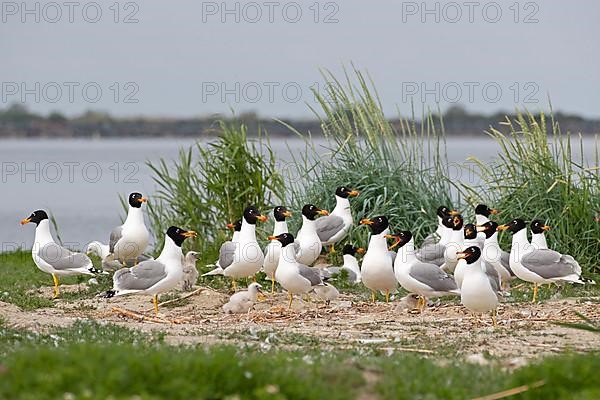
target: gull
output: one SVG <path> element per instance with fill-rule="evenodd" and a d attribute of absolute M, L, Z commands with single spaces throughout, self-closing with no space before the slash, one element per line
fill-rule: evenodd
<path fill-rule="evenodd" d="M 187 231 L 171 225 L 166 232 L 164 246 L 162 252 L 156 260 L 152 260 L 144 261 L 133 267 L 120 269 L 113 276 L 113 288 L 105 293 L 105 297 L 110 298 L 115 296 L 130 295 L 152 295 L 155 313 L 158 315 L 158 294 L 169 291 L 176 287 L 181 280 L 183 275 L 183 264 L 182 266 L 183 255 L 181 247 L 185 239 L 198 236 L 195 231 Z"/>
<path fill-rule="evenodd" d="M 148 201 L 139 193 L 135 192 L 130 194 L 128 199 L 129 207 L 127 216 L 123 225 L 117 227 L 110 233 L 109 248 L 109 255 L 105 258 L 110 261 L 116 260 L 125 265 L 127 260 L 134 259 L 143 254 L 149 242 L 149 233 L 145 225 L 142 209 L 142 204 Z"/>
<path fill-rule="evenodd" d="M 445 231 L 445 227 L 443 223 L 443 219 L 449 216 L 457 215 L 459 212 L 455 210 L 451 210 L 447 207 L 442 205 L 436 211 L 437 218 L 438 224 L 437 228 L 435 232 L 428 235 L 424 240 L 421 246 L 422 247 L 429 245 L 435 244 L 439 243 L 442 239 L 443 233 Z"/>
<path fill-rule="evenodd" d="M 291 308 L 294 294 L 308 294 L 315 286 L 322 285 L 322 281 L 317 269 L 308 266 L 297 261 L 296 256 L 296 250 L 294 244 L 295 239 L 293 235 L 289 233 L 284 233 L 277 236 L 269 236 L 268 240 L 278 240 L 282 246 L 278 266 L 275 272 L 275 276 L 278 283 L 288 292 L 289 302 L 288 308 Z"/>
<path fill-rule="evenodd" d="M 483 204 L 478 204 L 475 209 L 475 217 L 477 226 L 481 226 L 485 224 L 490 221 L 490 215 L 496 215 L 500 213 L 500 211 L 496 209 L 490 209 L 487 205 Z M 478 233 L 477 238 L 480 245 L 480 249 L 482 250 L 485 239 L 486 234 L 482 233 Z"/>
<path fill-rule="evenodd" d="M 265 257 L 263 267 L 264 271 L 271 280 L 271 293 L 274 293 L 275 283 L 275 273 L 279 260 L 281 248 L 281 243 L 277 240 L 272 240 L 265 249 Z M 274 237 L 280 234 L 289 232 L 286 220 L 286 218 L 291 217 L 292 213 L 283 206 L 276 206 L 273 211 L 275 222 L 272 236 Z"/>
<path fill-rule="evenodd" d="M 478 233 L 474 224 L 466 224 L 463 229 L 464 233 L 463 236 L 463 244 L 461 250 L 465 249 L 472 246 L 476 246 L 482 250 L 484 242 L 482 242 L 480 247 L 479 238 L 477 237 Z M 466 263 L 460 261 L 459 259 L 454 269 L 454 278 L 457 285 L 460 290 L 462 283 L 464 275 L 464 271 L 466 267 Z"/>
<path fill-rule="evenodd" d="M 453 223 L 453 231 L 444 251 L 444 263 L 442 269 L 448 272 L 454 272 L 455 269 L 458 262 L 457 252 L 462 251 L 464 247 L 464 238 L 463 225 L 464 221 L 462 215 L 456 215 L 452 217 Z"/>
<path fill-rule="evenodd" d="M 356 253 L 362 254 L 365 252 L 364 248 L 358 248 L 350 244 L 346 244 L 343 249 L 343 265 L 340 267 L 328 267 L 324 268 L 320 271 L 322 277 L 327 278 L 341 274 L 342 270 L 347 271 L 348 276 L 348 281 L 352 284 L 361 283 L 361 273 L 358 261 L 355 256 Z"/>
<path fill-rule="evenodd" d="M 440 232 L 439 236 L 440 238 L 438 242 L 427 242 L 427 239 L 419 250 L 416 251 L 416 257 L 420 260 L 426 263 L 431 263 L 440 266 L 445 262 L 444 255 L 446 246 L 451 238 L 454 226 L 453 217 L 452 215 L 447 215 L 447 216 L 440 218 L 441 222 L 441 228 L 437 228 Z M 457 215 L 455 211 L 450 211 L 453 215 Z"/>
<path fill-rule="evenodd" d="M 313 287 L 313 290 L 318 298 L 325 302 L 327 306 L 332 302 L 330 301 L 335 301 L 339 296 L 339 291 L 332 285 L 324 281 L 323 285 L 318 285 Z"/>
<path fill-rule="evenodd" d="M 398 254 L 394 264 L 394 272 L 395 278 L 402 287 L 411 293 L 415 293 L 420 296 L 417 304 L 417 308 L 420 312 L 425 308 L 427 298 L 436 297 L 460 293 L 453 278 L 434 264 L 426 263 L 419 260 L 415 255 L 414 240 L 411 231 L 401 231 L 395 234 L 387 234 L 386 238 L 395 239 L 395 243 L 391 247 L 399 246 Z"/>
<path fill-rule="evenodd" d="M 54 284 L 54 298 L 58 298 L 60 294 L 59 289 L 59 276 L 77 275 L 79 274 L 90 275 L 94 275 L 99 272 L 93 266 L 92 262 L 88 256 L 82 253 L 73 252 L 57 244 L 51 234 L 48 217 L 47 213 L 43 210 L 36 210 L 29 217 L 22 220 L 21 225 L 32 223 L 36 224 L 34 243 L 32 249 L 32 258 L 37 267 L 42 271 L 52 275 Z"/>
<path fill-rule="evenodd" d="M 517 218 L 506 224 L 498 226 L 498 230 L 502 231 L 507 230 L 513 234 L 510 258 L 510 267 L 517 277 L 524 281 L 534 283 L 533 302 L 537 300 L 538 284 L 560 282 L 584 283 L 581 279 L 581 268 L 575 259 L 569 255 L 564 255 L 551 249 L 538 249 L 528 243 L 526 225 L 523 219 Z"/>
<path fill-rule="evenodd" d="M 253 277 L 259 271 L 263 264 L 264 260 L 264 254 L 257 241 L 256 236 L 256 223 L 259 221 L 264 222 L 269 218 L 261 214 L 255 206 L 249 205 L 244 211 L 239 237 L 237 243 L 230 242 L 224 250 L 222 245 L 219 261 L 220 268 L 224 269 L 222 274 L 232 278 L 233 290 L 237 289 L 236 279 L 242 278 Z"/>
<path fill-rule="evenodd" d="M 262 293 L 262 286 L 255 282 L 254 282 L 249 285 L 247 290 L 238 292 L 233 294 L 230 298 L 227 303 L 221 306 L 225 313 L 248 313 L 252 309 L 254 305 L 257 301 L 259 293 Z"/>
<path fill-rule="evenodd" d="M 239 240 L 239 236 L 241 228 L 242 222 L 241 218 L 234 223 L 228 223 L 227 228 L 233 230 L 232 238 L 230 241 L 226 241 L 221 245 L 219 253 L 219 258 L 214 265 L 206 265 L 209 266 L 213 266 L 215 268 L 201 276 L 223 275 L 224 270 L 222 265 L 229 266 L 233 260 L 235 252 L 236 244 Z"/>
<path fill-rule="evenodd" d="M 183 275 L 181 283 L 181 289 L 184 291 L 192 291 L 193 287 L 198 279 L 199 273 L 196 267 L 196 262 L 198 259 L 199 253 L 194 251 L 190 251 L 186 253 L 183 262 Z"/>
<path fill-rule="evenodd" d="M 330 252 L 334 252 L 334 245 L 344 238 L 353 224 L 353 220 L 350 206 L 349 197 L 355 197 L 359 195 L 359 191 L 342 186 L 336 189 L 335 195 L 336 201 L 336 206 L 329 215 L 318 219 L 316 222 L 316 229 L 323 246 L 329 246 Z"/>
<path fill-rule="evenodd" d="M 484 244 L 482 257 L 486 265 L 491 265 L 497 272 L 500 278 L 501 286 L 506 289 L 510 289 L 510 285 L 509 281 L 514 277 L 514 274 L 510 268 L 510 254 L 500 248 L 498 241 L 497 223 L 493 221 L 489 221 L 481 226 L 477 226 L 477 230 L 481 233 L 484 233 L 486 238 Z"/>
<path fill-rule="evenodd" d="M 135 265 L 140 262 L 148 260 L 153 259 L 153 257 L 143 254 L 139 256 L 134 259 L 125 260 L 125 264 L 123 264 L 117 260 L 113 260 L 112 257 L 109 257 L 110 252 L 109 250 L 109 246 L 99 241 L 91 241 L 87 246 L 85 252 L 88 256 L 93 255 L 98 257 L 101 259 L 102 267 L 103 271 L 113 271 L 125 267 L 129 267 Z"/>
<path fill-rule="evenodd" d="M 386 294 L 386 302 L 389 302 L 389 294 L 397 290 L 397 283 L 394 275 L 393 264 L 394 262 L 392 253 L 388 251 L 386 237 L 389 233 L 389 223 L 387 217 L 383 216 L 379 216 L 371 219 L 361 219 L 360 224 L 369 226 L 371 230 L 371 234 L 368 247 L 363 259 L 361 271 L 362 281 L 365 286 L 371 290 L 372 298 L 372 302 L 375 303 L 375 291 L 379 291 Z"/>
<path fill-rule="evenodd" d="M 492 318 L 494 326 L 496 326 L 496 310 L 499 303 L 498 294 L 500 287 L 497 273 L 492 267 L 493 275 L 488 274 L 481 262 L 481 249 L 476 246 L 472 246 L 457 254 L 460 263 L 465 263 L 465 267 L 464 276 L 460 290 L 461 294 L 461 303 L 472 312 L 481 313 L 492 311 Z"/>
<path fill-rule="evenodd" d="M 531 245 L 538 249 L 548 249 L 547 242 L 545 236 L 545 232 L 550 230 L 551 228 L 550 226 L 546 225 L 540 220 L 534 220 L 530 225 L 532 236 Z"/>
<path fill-rule="evenodd" d="M 297 256 L 298 262 L 307 265 L 312 265 L 318 257 L 321 251 L 322 245 L 321 240 L 317 232 L 317 227 L 315 219 L 319 214 L 325 216 L 329 215 L 328 211 L 320 209 L 312 204 L 305 204 L 302 210 L 302 225 L 296 236 L 299 248 Z"/>

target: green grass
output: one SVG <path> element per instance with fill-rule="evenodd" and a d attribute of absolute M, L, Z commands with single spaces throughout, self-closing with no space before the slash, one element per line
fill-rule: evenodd
<path fill-rule="evenodd" d="M 468 399 L 542 381 L 544 385 L 511 398 L 520 399 L 596 399 L 600 395 L 599 354 L 567 354 L 546 358 L 511 372 L 502 367 L 499 360 L 489 359 L 489 364 L 483 366 L 465 363 L 454 357 L 443 359 L 403 353 L 390 353 L 374 348 L 370 351 L 363 348 L 345 351 L 325 351 L 319 348 L 324 344 L 299 338 L 283 338 L 281 343 L 297 342 L 310 343 L 299 351 L 277 348 L 279 341 L 273 341 L 273 347 L 263 352 L 252 340 L 242 347 L 222 346 L 172 346 L 165 343 L 163 336 L 146 334 L 113 325 L 82 320 L 67 328 L 55 328 L 46 333 L 38 334 L 6 327 L 0 319 L 0 398 L 7 399 L 109 398 L 120 399 L 140 398 L 145 399 L 291 399 L 353 399 L 364 393 L 383 399 Z"/>

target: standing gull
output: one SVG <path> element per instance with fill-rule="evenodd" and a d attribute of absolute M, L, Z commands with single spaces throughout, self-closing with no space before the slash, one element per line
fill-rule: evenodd
<path fill-rule="evenodd" d="M 485 224 L 490 221 L 490 215 L 496 215 L 500 213 L 500 211 L 495 209 L 490 209 L 487 205 L 483 204 L 478 204 L 475 209 L 475 217 L 477 226 L 481 226 Z M 485 234 L 480 232 L 477 236 L 478 241 L 480 245 L 480 249 L 482 249 L 486 236 Z"/>
<path fill-rule="evenodd" d="M 78 274 L 93 275 L 99 272 L 94 267 L 89 257 L 82 253 L 75 253 L 61 246 L 55 242 L 50 231 L 48 216 L 44 210 L 36 210 L 29 217 L 21 221 L 21 225 L 32 223 L 36 224 L 35 236 L 32 251 L 32 258 L 37 267 L 42 271 L 52 275 L 54 284 L 54 298 L 58 298 L 60 294 L 59 289 L 59 276 L 77 275 Z"/>
<path fill-rule="evenodd" d="M 229 266 L 233 261 L 234 256 L 236 247 L 236 243 L 239 241 L 239 237 L 242 224 L 242 220 L 240 219 L 233 223 L 228 223 L 226 228 L 233 230 L 232 238 L 230 241 L 226 241 L 221 245 L 219 253 L 219 258 L 214 265 L 206 265 L 209 266 L 213 266 L 215 268 L 201 276 L 223 275 L 225 267 Z"/>
<path fill-rule="evenodd" d="M 145 225 L 143 212 L 141 207 L 147 200 L 139 193 L 135 192 L 130 194 L 128 199 L 129 205 L 128 213 L 124 223 L 113 230 L 110 235 L 109 246 L 109 254 L 107 261 L 116 260 L 125 265 L 127 260 L 134 259 L 143 254 L 149 242 L 149 233 Z"/>
<path fill-rule="evenodd" d="M 507 230 L 513 234 L 510 258 L 510 266 L 515 275 L 520 279 L 534 284 L 533 299 L 533 303 L 537 300 L 538 284 L 560 282 L 584 283 L 581 279 L 581 268 L 575 259 L 569 255 L 564 255 L 549 249 L 537 249 L 528 242 L 526 224 L 524 220 L 517 218 L 507 224 L 498 226 L 498 229 L 502 231 Z"/>
<path fill-rule="evenodd" d="M 321 252 L 322 246 L 321 240 L 317 232 L 316 217 L 320 215 L 325 216 L 329 215 L 328 211 L 319 208 L 311 204 L 306 204 L 302 210 L 302 217 L 303 221 L 300 230 L 298 231 L 296 239 L 299 247 L 297 257 L 297 262 L 307 265 L 312 265 L 316 260 Z"/>
<path fill-rule="evenodd" d="M 456 283 L 452 277 L 443 271 L 436 265 L 422 262 L 416 257 L 415 253 L 413 237 L 411 231 L 402 231 L 392 235 L 386 235 L 386 238 L 392 238 L 396 241 L 391 247 L 399 246 L 398 252 L 394 265 L 394 270 L 395 278 L 405 290 L 420 295 L 417 305 L 418 310 L 422 311 L 426 304 L 426 298 L 437 297 L 453 294 L 459 294 Z"/>
<path fill-rule="evenodd" d="M 445 206 L 439 206 L 436 212 L 438 223 L 438 225 L 435 232 L 428 235 L 424 240 L 421 246 L 422 247 L 429 245 L 435 244 L 439 243 L 442 239 L 443 233 L 445 231 L 445 227 L 443 223 L 444 218 L 458 214 L 459 212 L 455 210 L 451 210 Z"/>
<path fill-rule="evenodd" d="M 277 240 L 281 243 L 282 247 L 278 265 L 275 274 L 277 282 L 288 292 L 289 302 L 288 308 L 291 308 L 294 294 L 308 294 L 316 285 L 322 285 L 322 281 L 317 269 L 309 267 L 297 261 L 296 256 L 296 250 L 294 244 L 294 236 L 288 233 L 284 233 L 277 236 L 269 236 L 268 240 Z"/>
<path fill-rule="evenodd" d="M 181 283 L 181 287 L 183 291 L 192 291 L 193 287 L 197 281 L 199 273 L 196 267 L 196 263 L 198 259 L 199 253 L 194 251 L 188 251 L 185 256 L 183 262 L 183 275 Z"/>
<path fill-rule="evenodd" d="M 131 294 L 135 294 L 152 295 L 155 313 L 158 314 L 158 294 L 166 292 L 176 287 L 181 280 L 183 275 L 183 264 L 182 266 L 183 255 L 181 247 L 186 238 L 198 236 L 195 231 L 187 231 L 177 227 L 171 226 L 167 231 L 165 237 L 165 243 L 162 251 L 159 257 L 155 260 L 150 260 L 142 262 L 135 266 L 130 268 L 124 268 L 116 271 L 113 277 L 113 288 L 105 293 L 107 298 Z"/>
<path fill-rule="evenodd" d="M 464 238 L 463 225 L 464 221 L 462 215 L 456 215 L 452 217 L 453 223 L 453 230 L 449 242 L 448 242 L 444 251 L 444 264 L 442 267 L 442 269 L 448 272 L 454 272 L 455 269 L 458 262 L 457 253 L 464 249 Z"/>
<path fill-rule="evenodd" d="M 371 290 L 372 298 L 372 302 L 375 303 L 375 291 L 379 291 L 386 294 L 386 302 L 389 302 L 389 294 L 397 290 L 397 283 L 394 275 L 393 264 L 394 263 L 392 253 L 388 251 L 386 236 L 389 234 L 389 224 L 386 216 L 379 216 L 374 218 L 361 220 L 359 224 L 369 226 L 371 230 L 371 234 L 368 247 L 363 259 L 361 272 L 363 284 Z"/>
<path fill-rule="evenodd" d="M 532 236 L 531 245 L 538 249 L 548 249 L 547 242 L 545 236 L 545 232 L 549 231 L 551 228 L 550 226 L 546 225 L 540 220 L 534 220 L 530 225 Z"/>
<path fill-rule="evenodd" d="M 485 241 L 481 243 L 481 247 L 479 242 L 478 233 L 474 224 L 466 224 L 463 229 L 464 232 L 463 237 L 463 244 L 461 250 L 465 249 L 472 246 L 476 246 L 481 250 L 483 249 L 483 245 Z M 459 289 L 461 288 L 462 282 L 464 277 L 464 273 L 467 265 L 463 260 L 463 262 L 457 257 L 458 261 L 455 267 L 453 275 Z"/>
<path fill-rule="evenodd" d="M 321 218 L 316 221 L 317 233 L 323 245 L 329 247 L 330 252 L 334 252 L 334 245 L 344 238 L 353 224 L 353 220 L 350 206 L 349 197 L 354 197 L 359 195 L 358 191 L 342 186 L 337 188 L 335 193 L 336 205 L 330 214 Z"/>
<path fill-rule="evenodd" d="M 277 240 L 272 240 L 267 246 L 265 250 L 265 258 L 263 266 L 264 271 L 271 280 L 271 293 L 274 293 L 275 283 L 275 273 L 279 260 L 281 249 L 281 243 Z M 274 237 L 280 235 L 280 234 L 289 232 L 286 220 L 286 218 L 291 217 L 292 213 L 282 206 L 276 206 L 273 211 L 275 222 L 272 236 Z"/>
<path fill-rule="evenodd" d="M 221 306 L 225 313 L 248 313 L 252 309 L 254 305 L 257 301 L 259 293 L 262 293 L 262 286 L 254 281 L 248 286 L 248 290 L 238 292 L 233 294 L 230 298 L 227 303 Z"/>
<path fill-rule="evenodd" d="M 510 268 L 510 254 L 500 248 L 498 241 L 497 223 L 493 221 L 489 221 L 481 226 L 476 227 L 478 231 L 483 233 L 487 236 L 484 244 L 482 257 L 484 262 L 488 265 L 491 265 L 499 274 L 501 285 L 504 289 L 510 289 L 510 281 L 514 276 L 514 274 Z"/>
<path fill-rule="evenodd" d="M 416 257 L 420 260 L 426 263 L 430 263 L 439 266 L 443 265 L 444 261 L 444 253 L 447 245 L 451 238 L 454 225 L 452 215 L 448 215 L 441 218 L 441 230 L 439 227 L 440 234 L 440 238 L 438 242 L 425 241 L 420 249 L 416 251 Z M 450 212 L 452 213 L 456 216 L 456 212 Z"/>

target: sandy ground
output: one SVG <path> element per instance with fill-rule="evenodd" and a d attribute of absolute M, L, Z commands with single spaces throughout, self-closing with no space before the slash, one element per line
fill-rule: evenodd
<path fill-rule="evenodd" d="M 164 332 L 168 343 L 203 344 L 257 344 L 263 347 L 277 347 L 296 348 L 304 346 L 318 346 L 322 349 L 374 348 L 388 352 L 411 352 L 451 356 L 460 355 L 467 357 L 485 353 L 516 363 L 540 356 L 570 350 L 581 352 L 600 349 L 600 335 L 555 325 L 555 321 L 580 322 L 575 311 L 595 320 L 600 319 L 600 299 L 564 299 L 537 304 L 503 304 L 499 309 L 498 327 L 494 328 L 488 316 L 476 319 L 461 306 L 448 304 L 427 308 L 423 314 L 415 314 L 407 302 L 397 300 L 390 304 L 378 303 L 353 302 L 349 295 L 343 295 L 328 307 L 323 304 L 296 299 L 291 311 L 287 309 L 287 294 L 278 293 L 257 304 L 251 314 L 233 315 L 224 314 L 221 307 L 229 297 L 226 293 L 206 288 L 175 307 L 162 307 L 159 317 L 169 323 L 137 320 L 112 311 L 114 307 L 145 313 L 149 317 L 153 317 L 151 298 L 144 296 L 132 296 L 109 299 L 97 298 L 75 301 L 56 300 L 56 307 L 25 312 L 10 304 L 0 302 L 0 315 L 12 326 L 42 332 L 53 326 L 67 326 L 81 318 L 91 318 L 149 332 Z M 51 297 L 52 288 L 44 288 L 38 295 Z M 75 286 L 62 286 L 62 291 L 77 290 Z"/>

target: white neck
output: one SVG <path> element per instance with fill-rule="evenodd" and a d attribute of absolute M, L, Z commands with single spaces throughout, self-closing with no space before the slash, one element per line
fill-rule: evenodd
<path fill-rule="evenodd" d="M 461 228 L 461 230 L 453 230 L 451 234 L 451 237 L 450 242 L 457 245 L 462 247 L 464 244 L 464 232 Z"/>
<path fill-rule="evenodd" d="M 442 226 L 442 230 L 440 236 L 439 244 L 444 245 L 445 245 L 450 242 L 453 230 L 444 226 Z"/>
<path fill-rule="evenodd" d="M 50 231 L 49 219 L 45 219 L 40 222 L 36 228 L 35 235 L 35 242 L 38 246 L 42 246 L 48 243 L 55 242 Z"/>
<path fill-rule="evenodd" d="M 344 262 L 343 264 L 343 268 L 346 268 L 352 271 L 358 275 L 356 276 L 360 276 L 360 269 L 358 264 L 358 260 L 352 255 L 348 254 L 343 255 L 343 257 Z"/>
<path fill-rule="evenodd" d="M 278 264 L 278 268 L 280 268 L 285 265 L 285 266 L 296 263 L 296 250 L 294 245 L 293 244 L 289 244 L 281 249 L 281 251 Z"/>
<path fill-rule="evenodd" d="M 257 225 L 248 223 L 244 218 L 242 221 L 242 223 L 239 237 L 239 241 L 243 241 L 245 242 L 252 241 L 256 242 L 256 226 Z"/>
<path fill-rule="evenodd" d="M 162 251 L 160 256 L 156 259 L 163 262 L 170 261 L 165 263 L 168 267 L 175 261 L 177 261 L 180 268 L 182 266 L 181 262 L 183 258 L 183 255 L 181 247 L 176 245 L 170 237 L 167 234 L 165 237 L 165 243 Z"/>
<path fill-rule="evenodd" d="M 232 234 L 232 239 L 231 241 L 235 243 L 237 243 L 239 240 L 240 232 L 238 231 L 234 231 L 233 236 Z"/>
<path fill-rule="evenodd" d="M 284 233 L 289 233 L 287 223 L 284 219 L 284 221 L 275 221 L 274 225 L 273 236 L 277 236 Z"/>
<path fill-rule="evenodd" d="M 536 248 L 541 249 L 548 249 L 548 247 L 544 233 L 540 233 L 536 234 L 532 233 L 532 239 L 531 244 L 536 246 Z"/>
<path fill-rule="evenodd" d="M 412 238 L 411 237 L 410 241 L 403 246 L 398 250 L 397 259 L 398 260 L 399 260 L 404 264 L 406 264 L 416 260 L 414 244 L 414 239 Z"/>
<path fill-rule="evenodd" d="M 436 234 L 441 238 L 443 234 L 445 227 L 442 223 L 442 218 L 438 216 L 437 217 L 438 221 L 438 225 L 436 230 Z"/>
<path fill-rule="evenodd" d="M 308 219 L 308 218 L 303 215 L 302 217 L 303 219 L 303 223 L 301 228 L 301 232 L 302 231 L 306 233 L 316 233 L 316 222 L 313 220 Z"/>
<path fill-rule="evenodd" d="M 258 292 L 258 287 L 257 287 L 253 285 L 248 289 L 248 292 L 251 297 L 253 301 L 255 301 L 257 300 Z"/>
<path fill-rule="evenodd" d="M 494 232 L 493 235 L 488 238 L 486 237 L 484 244 L 484 248 L 487 245 L 497 245 L 498 243 L 498 232 Z"/>
<path fill-rule="evenodd" d="M 331 214 L 341 217 L 345 221 L 349 220 L 352 221 L 352 218 L 349 199 L 343 198 L 336 195 L 336 205 Z"/>
<path fill-rule="evenodd" d="M 368 248 L 367 253 L 372 252 L 387 253 L 388 249 L 387 241 L 385 237 L 389 232 L 389 228 L 386 228 L 383 232 L 375 235 L 371 235 Z"/>
<path fill-rule="evenodd" d="M 476 224 L 479 225 L 483 225 L 488 222 L 489 222 L 489 218 L 485 216 L 477 214 L 476 215 Z"/>
<path fill-rule="evenodd" d="M 527 229 L 521 229 L 521 230 L 513 234 L 511 252 L 512 254 L 515 250 L 519 260 L 521 258 L 524 252 L 530 244 L 527 238 Z M 512 260 L 513 255 L 511 255 Z"/>
<path fill-rule="evenodd" d="M 144 218 L 141 206 L 140 208 L 138 208 L 129 206 L 128 212 L 124 225 L 136 224 L 140 224 L 144 225 Z"/>

